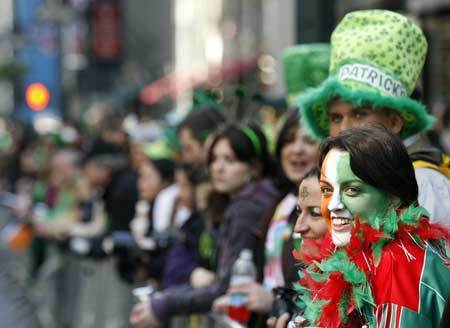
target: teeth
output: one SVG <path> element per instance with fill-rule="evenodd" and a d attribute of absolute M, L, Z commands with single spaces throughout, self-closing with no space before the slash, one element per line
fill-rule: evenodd
<path fill-rule="evenodd" d="M 351 219 L 345 218 L 334 218 L 332 219 L 334 224 L 339 225 L 348 224 L 350 220 Z"/>

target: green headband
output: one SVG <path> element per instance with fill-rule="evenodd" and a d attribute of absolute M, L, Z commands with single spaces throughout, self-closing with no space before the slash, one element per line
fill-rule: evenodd
<path fill-rule="evenodd" d="M 148 144 L 144 144 L 143 151 L 146 156 L 152 160 L 156 160 L 167 159 L 172 160 L 174 159 L 174 155 L 173 151 L 170 147 L 166 140 L 162 139 L 158 140 Z"/>
<path fill-rule="evenodd" d="M 257 156 L 258 157 L 260 158 L 262 154 L 261 144 L 259 139 L 255 132 L 249 127 L 247 126 L 241 126 L 240 128 L 241 130 L 247 137 L 250 141 L 254 149 Z"/>

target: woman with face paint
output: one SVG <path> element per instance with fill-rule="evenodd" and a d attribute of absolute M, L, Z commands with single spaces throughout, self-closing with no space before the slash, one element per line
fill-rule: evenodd
<path fill-rule="evenodd" d="M 298 250 L 298 255 L 300 258 L 304 258 L 308 256 L 317 256 L 320 252 L 316 245 L 328 231 L 328 227 L 326 222 L 321 213 L 321 191 L 318 178 L 319 172 L 317 168 L 312 168 L 304 177 L 299 187 L 297 202 L 297 211 L 298 215 L 294 230 L 295 233 L 300 234 L 302 243 Z"/>
<path fill-rule="evenodd" d="M 450 292 L 450 274 L 449 263 L 442 246 L 445 239 L 449 240 L 450 234 L 446 228 L 429 223 L 426 210 L 417 205 L 417 185 L 412 164 L 400 139 L 384 129 L 372 127 L 351 129 L 324 141 L 320 149 L 320 185 L 322 196 L 321 210 L 331 233 L 331 238 L 325 238 L 321 250 L 320 258 L 313 262 L 304 270 L 300 282 L 303 287 L 299 299 L 305 311 L 304 315 L 312 325 L 324 327 L 360 327 L 365 324 L 371 327 L 435 327 L 439 325 L 446 298 Z"/>
<path fill-rule="evenodd" d="M 318 178 L 319 170 L 315 167 L 306 173 L 301 182 L 298 189 L 297 206 L 296 211 L 298 215 L 294 228 L 294 233 L 300 235 L 301 245 L 295 245 L 294 257 L 302 262 L 308 262 L 320 255 L 320 241 L 328 231 L 328 227 L 326 222 L 321 213 L 321 192 Z M 268 327 L 286 327 L 290 315 L 284 314 L 278 318 L 276 322 L 274 318 L 268 319 Z M 306 320 L 301 315 L 301 310 L 299 314 L 294 314 L 293 320 L 289 323 L 288 327 L 302 325 Z M 297 265 L 296 270 L 299 270 Z"/>

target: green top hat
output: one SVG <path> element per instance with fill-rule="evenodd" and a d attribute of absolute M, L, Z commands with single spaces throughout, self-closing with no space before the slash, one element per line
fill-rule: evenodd
<path fill-rule="evenodd" d="M 282 60 L 283 64 L 285 81 L 287 92 L 288 103 L 291 107 L 295 102 L 295 98 L 309 89 L 316 87 L 328 77 L 328 69 L 330 58 L 330 48 L 329 44 L 318 44 L 308 44 L 292 46 L 284 49 L 282 53 Z"/>
<path fill-rule="evenodd" d="M 404 138 L 428 129 L 433 125 L 434 118 L 427 113 L 423 105 L 409 97 L 413 91 L 423 66 L 427 50 L 427 42 L 421 30 L 404 16 L 385 10 L 367 10 L 353 12 L 346 15 L 334 31 L 331 38 L 330 76 L 321 86 L 300 97 L 299 104 L 302 115 L 302 122 L 312 135 L 317 138 L 323 138 L 329 135 L 329 125 L 327 111 L 327 105 L 332 99 L 339 98 L 349 102 L 356 106 L 369 105 L 375 109 L 388 108 L 400 114 L 404 123 L 400 136 Z"/>

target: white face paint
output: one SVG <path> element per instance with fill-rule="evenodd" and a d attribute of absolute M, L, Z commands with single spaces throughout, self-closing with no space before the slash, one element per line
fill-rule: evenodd
<path fill-rule="evenodd" d="M 330 215 L 323 215 L 331 220 L 331 233 L 333 242 L 336 246 L 341 247 L 347 245 L 350 241 L 353 222 L 353 216 L 342 201 L 342 187 L 338 180 L 338 175 L 345 172 L 338 172 L 339 164 L 343 162 L 349 156 L 348 152 L 344 152 L 333 148 L 327 155 L 322 168 L 321 179 L 321 188 L 323 196 L 323 200 Z"/>

